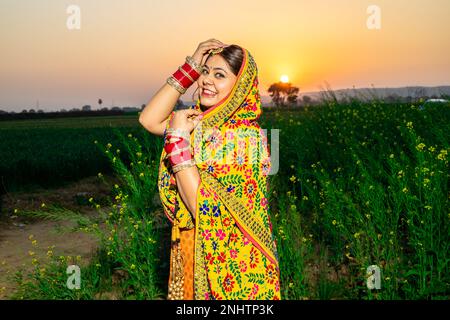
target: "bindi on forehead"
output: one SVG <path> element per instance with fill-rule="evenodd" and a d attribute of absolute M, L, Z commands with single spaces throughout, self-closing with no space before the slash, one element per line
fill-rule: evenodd
<path fill-rule="evenodd" d="M 221 70 L 227 73 L 227 72 L 224 68 L 218 67 L 214 67 L 213 70 Z M 210 67 L 206 64 L 203 65 L 208 69 L 210 69 Z"/>

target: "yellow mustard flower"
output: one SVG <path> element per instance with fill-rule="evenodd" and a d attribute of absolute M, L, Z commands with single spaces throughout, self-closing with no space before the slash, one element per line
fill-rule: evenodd
<path fill-rule="evenodd" d="M 418 151 L 422 151 L 425 147 L 425 144 L 423 143 L 421 143 L 417 145 L 416 148 Z"/>

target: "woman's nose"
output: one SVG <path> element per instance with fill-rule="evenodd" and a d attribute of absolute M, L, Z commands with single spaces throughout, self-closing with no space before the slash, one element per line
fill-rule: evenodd
<path fill-rule="evenodd" d="M 209 79 L 205 78 L 203 81 L 203 85 L 211 85 L 214 83 Z"/>
<path fill-rule="evenodd" d="M 213 82 L 213 80 L 209 77 L 211 76 L 209 73 L 208 75 L 204 75 L 203 82 L 204 84 L 208 83 L 206 84 L 212 84 Z"/>

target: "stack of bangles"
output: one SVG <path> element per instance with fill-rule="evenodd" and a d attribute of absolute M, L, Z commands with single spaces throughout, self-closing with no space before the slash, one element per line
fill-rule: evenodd
<path fill-rule="evenodd" d="M 167 154 L 167 156 L 172 167 L 173 173 L 177 172 L 196 165 L 192 157 L 190 143 L 190 135 L 188 131 L 181 129 L 168 128 L 165 134 L 165 138 L 164 149 Z"/>
<path fill-rule="evenodd" d="M 193 60 L 192 56 L 187 56 L 186 61 L 183 65 L 179 67 L 177 71 L 172 74 L 167 80 L 166 82 L 173 87 L 183 95 L 189 87 L 198 79 L 201 73 L 201 66 Z"/>

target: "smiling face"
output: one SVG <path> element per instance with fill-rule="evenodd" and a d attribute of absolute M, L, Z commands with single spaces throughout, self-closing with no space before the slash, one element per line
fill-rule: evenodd
<path fill-rule="evenodd" d="M 200 93 L 200 102 L 203 107 L 208 108 L 214 105 L 220 101 L 230 93 L 238 77 L 233 73 L 225 59 L 219 55 L 216 54 L 209 57 L 202 67 L 202 72 L 197 81 Z"/>

